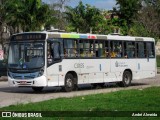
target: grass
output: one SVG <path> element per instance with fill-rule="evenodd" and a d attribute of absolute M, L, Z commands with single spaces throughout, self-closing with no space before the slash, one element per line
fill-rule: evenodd
<path fill-rule="evenodd" d="M 160 111 L 160 103 L 159 105 L 160 97 L 160 87 L 154 87 L 150 88 L 137 90 L 125 90 L 116 92 L 100 94 L 83 96 L 79 97 L 69 98 L 64 98 L 54 99 L 46 101 L 26 104 L 12 105 L 8 107 L 1 108 L 0 111 L 49 111 L 92 111 L 96 113 L 96 112 L 107 111 Z M 89 119 L 103 119 L 101 118 L 97 118 L 93 117 Z M 127 118 L 123 117 L 124 118 L 117 118 L 120 119 L 131 119 L 132 118 Z M 57 118 L 55 116 L 55 119 L 61 119 L 61 118 Z M 66 117 L 67 118 L 63 118 L 62 119 L 70 119 Z M 135 119 L 142 119 L 136 117 Z M 84 116 L 83 119 L 87 119 Z M 75 118 L 78 119 L 82 119 L 82 118 Z M 114 118 L 110 118 L 108 119 L 112 119 Z M 46 118 L 49 119 L 51 118 Z M 146 119 L 148 118 L 143 118 Z"/>
<path fill-rule="evenodd" d="M 157 67 L 160 67 L 160 55 L 156 57 L 157 59 Z"/>

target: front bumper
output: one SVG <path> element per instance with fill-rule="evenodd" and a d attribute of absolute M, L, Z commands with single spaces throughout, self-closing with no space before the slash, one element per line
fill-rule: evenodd
<path fill-rule="evenodd" d="M 46 76 L 43 76 L 32 79 L 14 79 L 8 76 L 8 82 L 9 86 L 16 87 L 22 86 L 35 87 L 43 87 L 47 86 L 47 81 Z"/>

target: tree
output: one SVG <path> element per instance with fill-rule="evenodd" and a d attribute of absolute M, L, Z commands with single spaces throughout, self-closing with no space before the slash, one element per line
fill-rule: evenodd
<path fill-rule="evenodd" d="M 71 0 L 56 0 L 52 1 L 52 4 L 50 6 L 50 8 L 54 11 L 55 11 L 53 15 L 55 17 L 56 23 L 54 25 L 55 28 L 62 29 L 60 30 L 66 29 L 67 23 L 65 17 L 65 12 L 64 14 L 65 10 L 65 7 L 66 3 L 70 1 Z"/>
<path fill-rule="evenodd" d="M 160 16 L 160 7 L 159 9 L 160 4 L 160 0 L 144 0 L 143 2 L 143 6 L 136 20 L 135 21 L 135 22 L 132 28 L 133 28 L 131 33 L 138 36 L 148 36 L 156 38 L 160 38 L 160 20 L 159 22 Z M 135 27 L 136 26 L 138 27 Z"/>
<path fill-rule="evenodd" d="M 13 0 L 11 1 L 7 1 L 3 4 L 5 4 L 5 8 L 4 9 L 6 14 L 6 18 L 5 21 L 8 26 L 11 26 L 12 30 L 11 29 L 11 34 L 18 32 L 21 32 L 19 31 L 24 24 L 25 22 L 25 18 L 24 11 L 25 7 L 22 3 L 21 1 L 17 0 Z"/>
<path fill-rule="evenodd" d="M 3 29 L 8 27 L 6 24 L 6 13 L 4 7 L 5 7 L 4 2 L 5 4 L 5 0 L 0 0 L 0 14 L 1 12 L 0 17 L 0 45 L 2 45 L 2 50 L 4 48 L 4 44 L 7 36 L 8 37 L 9 37 L 7 31 L 8 30 L 3 31 L 5 30 Z"/>
<path fill-rule="evenodd" d="M 67 8 L 66 6 L 66 13 L 65 11 L 66 17 L 67 21 L 68 20 L 71 27 L 75 31 L 82 32 L 87 33 L 91 31 L 91 29 L 94 33 L 98 30 L 97 28 L 98 24 L 102 22 L 103 17 L 100 10 L 96 8 L 86 4 L 85 6 L 82 2 L 83 1 L 80 1 L 78 6 L 74 8 L 68 6 Z"/>
<path fill-rule="evenodd" d="M 30 31 L 41 30 L 41 27 L 47 25 L 45 24 L 52 20 L 50 19 L 53 17 L 50 17 L 51 13 L 52 13 L 48 5 L 41 2 L 41 0 L 14 0 L 10 1 L 7 1 L 5 4 L 5 8 L 7 15 L 7 20 L 6 20 L 8 25 L 13 27 L 12 28 L 14 29 L 14 33 L 16 32 L 20 32 L 20 30 L 26 31 Z"/>
<path fill-rule="evenodd" d="M 150 37 L 150 35 L 148 31 L 145 27 L 144 25 L 137 21 L 136 23 L 136 20 L 130 29 L 128 34 L 134 36 L 146 37 Z"/>
<path fill-rule="evenodd" d="M 140 11 L 141 5 L 141 0 L 115 0 L 118 2 L 116 3 L 118 6 L 118 12 L 120 19 L 124 19 L 122 21 L 124 22 L 125 19 L 126 22 L 128 27 L 128 31 L 131 26 L 134 20 L 138 14 L 139 9 Z"/>

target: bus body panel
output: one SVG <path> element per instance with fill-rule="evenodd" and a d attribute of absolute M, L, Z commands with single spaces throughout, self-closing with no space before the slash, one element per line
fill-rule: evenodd
<path fill-rule="evenodd" d="M 86 83 L 85 81 L 85 77 L 87 82 L 88 80 L 88 83 L 103 83 L 104 81 L 104 74 L 109 73 L 110 71 L 110 59 L 80 59 L 80 63 L 85 65 L 83 66 L 85 67 L 81 68 L 81 77 L 80 81 L 77 82 L 82 83 Z"/>
<path fill-rule="evenodd" d="M 136 60 L 134 59 L 111 59 L 111 65 L 110 63 L 111 67 L 111 73 L 114 73 L 116 78 L 118 78 L 115 80 L 120 81 L 122 81 L 124 71 L 126 70 L 130 70 L 132 73 L 133 75 L 135 73 L 136 67 L 135 68 L 136 62 L 135 64 Z"/>
<path fill-rule="evenodd" d="M 141 79 L 146 78 L 153 77 L 157 74 L 156 73 L 155 67 L 156 68 L 155 64 L 156 66 L 155 62 L 155 58 L 150 58 L 152 59 L 143 58 L 145 59 L 137 59 L 136 62 L 136 69 L 137 67 L 136 72 L 134 79 Z"/>
<path fill-rule="evenodd" d="M 72 71 L 76 72 L 78 76 L 80 72 L 80 68 L 77 68 L 77 67 L 79 63 L 79 59 L 63 59 L 62 62 L 58 63 L 55 63 L 55 64 L 48 67 L 47 70 L 47 75 L 49 80 L 48 81 L 48 86 L 62 86 L 64 85 L 65 75 L 68 73 L 66 72 Z"/>

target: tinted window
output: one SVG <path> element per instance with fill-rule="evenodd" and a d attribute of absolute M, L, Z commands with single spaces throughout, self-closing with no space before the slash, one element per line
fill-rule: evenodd
<path fill-rule="evenodd" d="M 145 47 L 144 42 L 138 42 L 137 41 L 136 46 L 137 52 L 136 50 L 137 54 L 137 57 L 140 58 L 144 58 L 145 56 Z"/>
<path fill-rule="evenodd" d="M 81 40 L 79 41 L 80 53 L 80 57 L 94 57 L 95 56 L 94 47 L 94 41 L 92 40 Z"/>
<path fill-rule="evenodd" d="M 78 57 L 78 41 L 76 40 L 68 39 L 64 39 L 64 56 L 65 58 L 70 57 L 75 58 L 73 57 Z"/>
<path fill-rule="evenodd" d="M 113 58 L 121 58 L 122 56 L 122 41 L 111 41 L 110 44 L 110 48 L 111 46 L 110 51 L 110 56 Z"/>
<path fill-rule="evenodd" d="M 124 42 L 124 56 L 127 58 L 134 58 L 135 56 L 135 42 Z"/>
<path fill-rule="evenodd" d="M 96 40 L 95 43 L 95 49 L 96 57 L 98 57 L 105 58 L 109 56 L 109 52 L 108 41 Z"/>
<path fill-rule="evenodd" d="M 155 57 L 154 47 L 154 43 L 150 42 L 147 42 L 146 44 L 146 48 L 147 56 L 151 58 Z"/>

